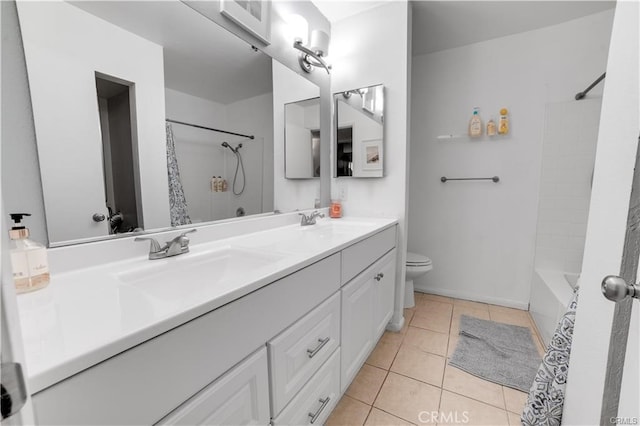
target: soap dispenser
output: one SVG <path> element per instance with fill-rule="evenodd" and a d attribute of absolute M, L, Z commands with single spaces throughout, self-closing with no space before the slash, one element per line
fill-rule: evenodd
<path fill-rule="evenodd" d="M 29 235 L 29 230 L 20 224 L 25 216 L 31 216 L 27 213 L 14 213 L 9 215 L 14 222 L 14 225 L 9 232 L 11 242 L 10 253 L 14 282 L 17 293 L 23 293 L 40 289 L 48 285 L 50 278 L 46 247 L 28 239 Z"/>

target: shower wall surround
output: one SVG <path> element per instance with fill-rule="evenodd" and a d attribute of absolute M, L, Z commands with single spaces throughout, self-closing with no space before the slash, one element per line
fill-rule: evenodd
<path fill-rule="evenodd" d="M 414 57 L 412 77 L 412 109 L 409 250 L 425 254 L 433 260 L 434 270 L 414 282 L 417 289 L 444 295 L 527 309 L 534 262 L 539 189 L 542 165 L 545 105 L 556 102 L 575 102 L 573 97 L 605 69 L 614 11 L 610 10 L 549 27 Z M 485 111 L 499 111 L 503 106 L 509 109 L 511 121 L 510 135 L 503 139 L 478 142 L 462 139 L 437 141 L 438 134 L 465 134 L 470 113 L 479 102 Z M 500 182 L 440 182 L 440 176 L 489 176 L 500 175 Z M 602 96 L 602 85 L 589 92 L 588 98 Z M 459 82 L 482 82 L 468 86 Z M 488 120 L 491 116 L 483 112 L 483 119 Z M 567 52 L 582 52 L 568 56 Z"/>

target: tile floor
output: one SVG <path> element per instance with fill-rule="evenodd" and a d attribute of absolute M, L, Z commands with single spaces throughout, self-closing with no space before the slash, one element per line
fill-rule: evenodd
<path fill-rule="evenodd" d="M 421 293 L 416 293 L 416 307 L 405 310 L 405 325 L 400 333 L 385 332 L 366 362 L 327 421 L 327 425 L 437 425 L 452 424 L 483 425 L 520 425 L 520 416 L 527 397 L 525 393 L 484 380 L 448 365 L 447 358 L 452 355 L 456 345 L 460 316 L 464 314 L 494 321 L 530 327 L 539 351 L 543 355 L 543 345 L 531 318 L 527 311 Z"/>

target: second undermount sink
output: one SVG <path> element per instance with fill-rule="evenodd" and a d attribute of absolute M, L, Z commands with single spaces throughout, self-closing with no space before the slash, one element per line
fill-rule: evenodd
<path fill-rule="evenodd" d="M 145 293 L 158 299 L 169 300 L 193 296 L 194 294 L 216 288 L 221 289 L 243 280 L 249 274 L 259 274 L 261 269 L 283 258 L 284 255 L 276 253 L 265 253 L 259 251 L 230 246 L 226 246 L 218 249 L 197 253 L 191 253 L 159 260 L 147 260 L 142 264 L 119 272 L 114 275 L 122 284 L 133 287 Z"/>

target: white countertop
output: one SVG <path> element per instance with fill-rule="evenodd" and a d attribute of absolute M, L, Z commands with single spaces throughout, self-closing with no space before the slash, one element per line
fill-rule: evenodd
<path fill-rule="evenodd" d="M 26 367 L 31 392 L 35 393 L 87 368 L 275 281 L 395 224 L 395 219 L 345 218 L 319 220 L 317 225 L 306 227 L 291 225 L 190 246 L 190 253 L 151 262 L 146 256 L 51 275 L 51 284 L 44 289 L 18 296 L 18 305 L 25 349 Z"/>

